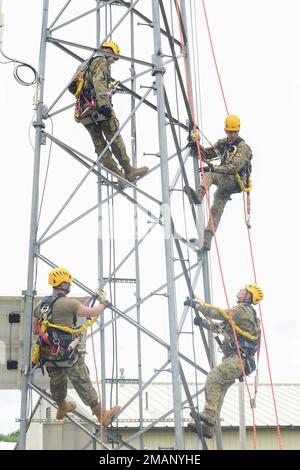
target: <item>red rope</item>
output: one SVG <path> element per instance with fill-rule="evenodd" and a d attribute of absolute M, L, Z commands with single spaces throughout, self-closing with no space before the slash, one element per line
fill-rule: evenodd
<path fill-rule="evenodd" d="M 282 449 L 282 443 L 277 410 L 274 387 L 273 384 L 271 370 L 268 351 L 264 326 L 262 315 L 261 306 L 259 305 L 259 310 L 262 330 L 266 352 L 267 361 L 269 374 L 274 406 L 279 444 L 279 448 Z M 205 0 L 202 0 L 202 3 L 206 22 L 210 43 L 215 66 L 223 99 L 225 107 L 227 114 L 229 114 L 228 108 L 221 79 L 217 62 L 212 39 L 208 18 L 205 5 Z M 249 244 L 252 264 L 253 273 L 255 282 L 257 285 L 257 280 L 254 259 L 253 250 L 250 232 L 250 225 L 248 220 L 248 216 L 246 208 L 245 193 L 243 193 L 244 213 L 246 226 L 247 228 Z M 256 432 L 254 428 L 254 444 L 256 449 Z M 248 205 L 250 210 L 250 199 L 248 199 Z M 253 414 L 253 418 L 254 422 L 255 422 L 254 411 Z"/>
<path fill-rule="evenodd" d="M 196 140 L 197 152 L 206 194 L 206 200 L 216 248 L 218 262 L 225 298 L 227 306 L 236 347 L 242 370 L 244 381 L 248 394 L 251 403 L 251 395 L 248 382 L 245 373 L 243 361 L 240 350 L 235 329 L 233 323 L 231 308 L 230 308 L 225 281 L 222 265 L 220 254 L 217 241 L 216 232 L 213 220 L 206 181 L 206 176 L 203 170 L 203 165 L 200 148 L 199 140 Z M 184 62 L 188 95 L 193 122 L 194 131 L 196 136 L 197 131 L 193 99 L 189 77 L 186 56 L 184 46 L 183 34 L 181 26 L 179 5 L 178 4 L 178 0 L 175 0 L 178 20 L 181 43 L 181 49 L 184 61 Z M 254 407 L 252 408 L 254 444 L 254 449 L 256 449 L 256 440 L 255 417 Z M 226 102 L 222 86 L 222 92 L 226 109 L 227 110 Z M 219 83 L 221 84 L 219 73 Z"/>
<path fill-rule="evenodd" d="M 270 364 L 268 348 L 263 319 L 262 312 L 260 304 L 258 304 L 261 324 L 266 353 L 266 356 L 268 369 L 270 382 L 273 400 L 274 405 L 274 409 L 276 420 L 279 447 L 282 451 L 282 442 L 279 422 L 275 394 L 272 377 Z M 243 198 L 244 214 L 247 231 L 252 265 L 253 273 L 255 284 L 257 284 L 257 280 L 255 264 L 251 236 L 250 228 L 247 224 L 247 214 L 245 197 L 245 193 L 243 193 Z"/>
<path fill-rule="evenodd" d="M 221 91 L 227 115 L 229 114 L 228 108 L 222 83 L 217 62 L 213 44 L 207 14 L 204 0 L 202 0 L 202 2 L 205 18 L 208 32 L 211 48 L 215 66 Z"/>

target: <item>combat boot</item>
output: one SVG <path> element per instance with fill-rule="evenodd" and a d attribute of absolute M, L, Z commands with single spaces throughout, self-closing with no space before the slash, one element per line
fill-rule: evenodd
<path fill-rule="evenodd" d="M 97 405 L 91 408 L 93 416 L 94 415 L 95 415 L 102 426 L 106 427 L 110 425 L 114 417 L 120 410 L 120 406 L 115 406 L 111 408 L 111 409 L 107 411 L 102 409 L 100 403 L 97 404 Z"/>
<path fill-rule="evenodd" d="M 117 182 L 118 187 L 120 190 L 124 190 L 125 188 L 125 184 L 122 180 L 118 180 L 118 184 Z M 123 177 L 126 175 L 122 174 L 124 175 L 119 175 Z"/>
<path fill-rule="evenodd" d="M 121 170 L 117 168 L 117 169 L 112 170 L 117 174 L 117 175 L 122 177 L 122 178 L 126 179 L 125 173 Z M 121 180 L 119 179 L 117 184 L 119 189 L 124 190 L 125 186 L 125 183 Z"/>
<path fill-rule="evenodd" d="M 62 420 L 68 412 L 69 412 L 75 409 L 76 407 L 76 402 L 71 400 L 69 401 L 64 400 L 62 403 L 58 403 L 58 408 L 56 416 L 57 421 L 58 420 Z"/>
<path fill-rule="evenodd" d="M 205 411 L 199 413 L 200 420 L 208 426 L 213 427 L 215 424 L 215 419 L 213 415 L 207 411 L 203 410 Z"/>
<path fill-rule="evenodd" d="M 204 437 L 210 439 L 213 437 L 214 433 L 214 428 L 205 424 L 206 423 L 201 423 L 201 426 Z M 189 423 L 188 425 L 188 429 L 193 432 L 198 433 L 195 423 Z"/>
<path fill-rule="evenodd" d="M 199 188 L 197 192 L 192 188 L 189 185 L 189 189 L 191 194 L 191 198 L 194 205 L 200 205 L 203 199 L 205 192 L 205 190 L 201 187 Z M 186 194 L 188 195 L 188 191 L 186 185 L 183 189 Z"/>
<path fill-rule="evenodd" d="M 101 163 L 102 163 L 104 167 L 113 172 L 117 175 L 120 176 L 125 179 L 125 172 L 124 174 L 123 170 L 119 169 L 117 165 L 111 157 L 110 157 L 106 159 L 102 159 Z M 118 180 L 118 188 L 122 190 L 125 188 L 125 184 L 122 180 Z"/>
<path fill-rule="evenodd" d="M 145 166 L 138 168 L 133 167 L 128 163 L 127 165 L 126 163 L 123 167 L 125 171 L 125 178 L 130 182 L 134 182 L 138 176 L 139 177 L 140 177 L 146 174 L 149 170 L 150 169 L 146 166 Z"/>

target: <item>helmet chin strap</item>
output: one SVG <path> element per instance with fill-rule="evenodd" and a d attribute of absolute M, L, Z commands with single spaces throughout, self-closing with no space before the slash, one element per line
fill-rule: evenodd
<path fill-rule="evenodd" d="M 251 293 L 247 290 L 246 289 L 246 293 L 242 302 L 244 303 L 247 302 L 245 303 L 250 303 L 251 305 L 252 301 L 250 300 L 251 301 L 246 301 L 246 300 L 249 296 Z"/>
<path fill-rule="evenodd" d="M 70 283 L 68 283 L 68 287 L 65 288 L 61 286 L 55 287 L 53 288 L 58 291 L 62 291 L 63 293 L 68 294 L 70 291 Z"/>
<path fill-rule="evenodd" d="M 238 303 L 245 303 L 246 300 L 248 296 L 249 293 L 250 292 L 245 289 L 245 291 L 246 291 L 244 296 L 243 298 L 238 300 Z"/>

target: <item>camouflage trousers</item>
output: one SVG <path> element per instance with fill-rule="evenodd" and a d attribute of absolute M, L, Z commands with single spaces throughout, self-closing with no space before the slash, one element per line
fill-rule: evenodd
<path fill-rule="evenodd" d="M 212 172 L 206 174 L 206 187 L 208 191 L 211 185 L 216 185 L 217 189 L 214 195 L 213 204 L 211 208 L 212 215 L 215 231 L 216 231 L 220 222 L 224 209 L 232 194 L 240 191 L 239 187 L 237 183 L 234 175 L 222 175 L 217 173 Z M 201 181 L 197 194 L 201 203 L 203 199 L 205 194 L 205 188 L 204 181 Z M 211 220 L 209 220 L 206 230 L 212 232 L 213 232 L 212 227 Z"/>
<path fill-rule="evenodd" d="M 205 385 L 205 395 L 206 401 L 204 409 L 205 414 L 213 420 L 218 419 L 226 393 L 230 386 L 234 384 L 235 380 L 243 374 L 242 369 L 238 355 L 232 357 L 227 357 L 223 359 L 222 363 L 210 371 L 207 377 Z"/>
<path fill-rule="evenodd" d="M 50 378 L 50 391 L 53 398 L 57 404 L 62 403 L 65 399 L 67 395 L 67 389 L 68 379 L 70 380 L 79 396 L 85 405 L 92 407 L 96 406 L 99 402 L 97 394 L 91 382 L 88 369 L 84 362 L 84 358 L 80 356 L 77 362 L 73 366 L 69 368 L 47 367 L 47 371 Z"/>
<path fill-rule="evenodd" d="M 101 122 L 88 124 L 85 127 L 91 136 L 97 155 L 100 155 L 108 144 L 119 130 L 119 122 L 113 113 L 111 118 Z M 111 150 L 123 169 L 130 161 L 126 151 L 126 148 L 123 140 L 120 134 L 114 139 L 111 145 Z M 118 167 L 117 164 L 113 158 L 110 150 L 108 147 L 101 158 L 101 164 L 112 171 L 117 172 Z"/>

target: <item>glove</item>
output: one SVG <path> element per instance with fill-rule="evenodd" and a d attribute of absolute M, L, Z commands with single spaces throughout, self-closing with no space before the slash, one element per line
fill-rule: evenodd
<path fill-rule="evenodd" d="M 97 298 L 102 305 L 103 303 L 104 305 L 105 301 L 107 295 L 106 292 L 101 289 L 97 288 L 96 287 L 95 291 L 97 295 Z"/>
<path fill-rule="evenodd" d="M 103 106 L 99 108 L 99 113 L 100 113 L 107 119 L 111 118 L 112 114 L 112 108 L 109 106 Z"/>
<path fill-rule="evenodd" d="M 184 306 L 188 306 L 194 308 L 196 307 L 197 301 L 191 298 L 187 298 L 184 302 Z"/>
<path fill-rule="evenodd" d="M 214 172 L 214 168 L 211 164 L 211 166 L 203 167 L 203 172 L 205 173 L 210 172 Z"/>
<path fill-rule="evenodd" d="M 198 326 L 202 324 L 202 319 L 199 315 L 198 317 L 195 317 L 193 321 L 194 325 L 197 325 Z"/>

